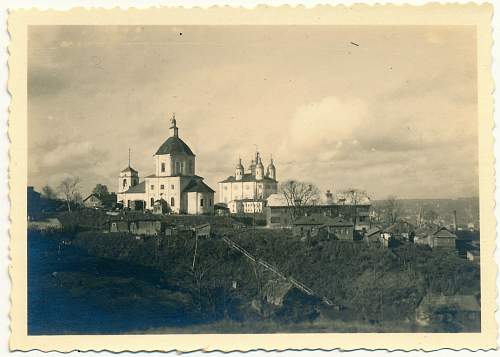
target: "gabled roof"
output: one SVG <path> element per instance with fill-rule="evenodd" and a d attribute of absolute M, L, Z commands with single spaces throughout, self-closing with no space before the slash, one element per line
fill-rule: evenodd
<path fill-rule="evenodd" d="M 174 154 L 183 154 L 191 156 L 195 156 L 187 144 L 177 136 L 171 136 L 160 146 L 155 155 Z"/>
<path fill-rule="evenodd" d="M 212 189 L 201 180 L 193 179 L 186 187 L 183 191 L 184 192 L 208 192 L 212 193 L 216 192 Z"/>
<path fill-rule="evenodd" d="M 266 176 L 262 179 L 261 180 L 257 180 L 253 174 L 249 173 L 243 175 L 241 180 L 235 180 L 237 179 L 233 176 L 229 176 L 224 180 L 219 182 L 219 183 L 238 182 L 256 182 L 254 181 L 261 182 L 270 182 L 277 183 L 277 181 L 273 179 L 268 176 Z"/>
<path fill-rule="evenodd" d="M 145 193 L 145 181 L 143 181 L 137 185 L 131 187 L 126 191 L 122 193 Z"/>
<path fill-rule="evenodd" d="M 446 228 L 445 227 L 441 227 L 439 230 L 434 233 L 433 234 L 434 237 L 439 238 L 457 238 L 457 236 L 451 232 Z"/>
<path fill-rule="evenodd" d="M 350 221 L 339 216 L 340 217 L 336 217 L 325 223 L 326 224 L 329 226 L 346 227 L 354 226 L 352 225 L 354 224 Z"/>
<path fill-rule="evenodd" d="M 122 173 L 125 172 L 138 173 L 138 171 L 134 169 L 130 166 L 127 167 L 121 171 Z"/>
<path fill-rule="evenodd" d="M 366 233 L 367 236 L 370 236 L 375 234 L 379 234 L 381 231 L 382 230 L 378 227 L 372 227 L 374 228 L 370 228 Z"/>

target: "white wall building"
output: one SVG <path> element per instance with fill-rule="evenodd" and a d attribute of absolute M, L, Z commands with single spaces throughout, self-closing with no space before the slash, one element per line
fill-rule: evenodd
<path fill-rule="evenodd" d="M 139 173 L 129 166 L 120 173 L 119 186 L 117 197 L 118 202 L 123 203 L 124 207 L 139 209 L 143 208 L 152 210 L 155 202 L 162 200 L 167 202 L 168 210 L 173 213 L 188 214 L 204 214 L 213 213 L 214 199 L 214 190 L 203 182 L 203 178 L 195 174 L 195 155 L 184 141 L 179 138 L 175 115 L 170 122 L 170 136 L 159 148 L 154 155 L 155 170 L 154 174 L 145 177 L 143 181 L 139 182 Z"/>
<path fill-rule="evenodd" d="M 278 189 L 278 183 L 276 179 L 276 170 L 272 157 L 265 171 L 260 154 L 257 152 L 246 172 L 240 158 L 235 170 L 235 175 L 227 177 L 225 180 L 219 182 L 219 202 L 227 204 L 231 213 L 257 213 L 261 213 L 265 204 L 265 200 L 272 194 L 277 193 Z"/>

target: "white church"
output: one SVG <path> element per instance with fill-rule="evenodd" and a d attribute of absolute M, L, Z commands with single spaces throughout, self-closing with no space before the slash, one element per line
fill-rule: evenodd
<path fill-rule="evenodd" d="M 139 181 L 139 173 L 129 165 L 120 174 L 118 186 L 117 201 L 127 208 L 138 210 L 146 209 L 164 212 L 182 214 L 211 214 L 214 210 L 214 190 L 203 182 L 203 177 L 196 175 L 195 155 L 186 143 L 180 138 L 174 115 L 170 121 L 170 136 L 158 149 L 153 156 L 155 164 L 155 173 L 145 177 L 143 181 Z"/>
<path fill-rule="evenodd" d="M 278 189 L 278 183 L 276 179 L 276 169 L 272 157 L 265 171 L 260 153 L 256 151 L 254 160 L 253 158 L 246 172 L 240 158 L 236 166 L 234 176 L 229 176 L 224 180 L 219 182 L 219 202 L 227 205 L 229 209 L 230 213 L 262 213 L 266 203 L 266 199 L 271 195 L 277 193 Z"/>

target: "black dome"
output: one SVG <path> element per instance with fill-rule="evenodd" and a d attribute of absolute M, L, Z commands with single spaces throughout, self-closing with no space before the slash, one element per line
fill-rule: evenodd
<path fill-rule="evenodd" d="M 175 136 L 171 136 L 160 146 L 155 155 L 174 154 L 183 154 L 191 156 L 195 156 L 194 154 L 186 143 L 182 141 L 179 137 Z"/>

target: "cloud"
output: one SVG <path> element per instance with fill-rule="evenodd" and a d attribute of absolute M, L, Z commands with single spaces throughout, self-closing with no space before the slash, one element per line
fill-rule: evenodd
<path fill-rule="evenodd" d="M 319 101 L 308 103 L 297 108 L 295 114 L 291 120 L 287 131 L 287 135 L 283 138 L 278 153 L 281 157 L 286 157 L 293 153 L 294 160 L 298 160 L 306 158 L 317 157 L 321 160 L 326 160 L 333 159 L 339 151 L 344 150 L 352 145 L 357 145 L 357 141 L 356 137 L 361 125 L 366 119 L 366 110 L 362 101 L 341 99 L 334 96 L 328 96 Z M 344 145 L 347 141 L 350 145 Z"/>

